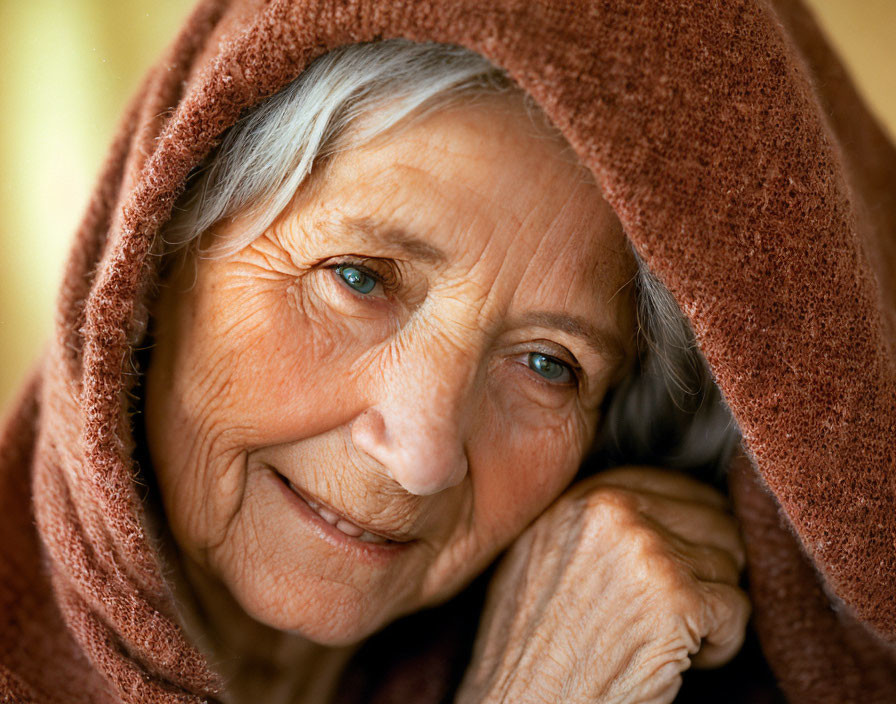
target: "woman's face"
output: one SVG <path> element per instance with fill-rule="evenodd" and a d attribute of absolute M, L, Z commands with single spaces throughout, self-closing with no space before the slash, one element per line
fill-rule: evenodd
<path fill-rule="evenodd" d="M 181 551 L 232 594 L 246 612 L 263 623 L 331 645 L 357 642 L 398 616 L 450 598 L 473 578 L 568 486 L 594 436 L 602 398 L 632 357 L 633 313 L 629 283 L 635 270 L 618 220 L 563 141 L 530 119 L 520 98 L 497 97 L 434 113 L 386 140 L 342 153 L 331 160 L 264 234 L 237 254 L 197 261 L 172 275 L 155 307 L 156 343 L 147 375 L 146 420 L 150 452 L 171 529 Z M 215 230 L 223 237 L 238 236 L 245 223 L 238 217 Z"/>

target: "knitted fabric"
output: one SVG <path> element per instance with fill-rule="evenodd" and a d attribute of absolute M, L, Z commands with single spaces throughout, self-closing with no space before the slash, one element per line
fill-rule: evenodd
<path fill-rule="evenodd" d="M 882 702 L 896 699 L 896 164 L 896 151 L 861 101 L 813 19 L 798 0 L 580 0 L 202 0 L 160 62 L 151 70 L 128 110 L 74 242 L 58 301 L 55 335 L 7 421 L 0 446 L 0 609 L 0 699 L 18 702 L 201 702 L 218 697 L 222 684 L 179 627 L 169 586 L 141 504 L 131 414 L 136 379 L 131 357 L 147 329 L 146 293 L 158 265 L 153 246 L 191 172 L 244 112 L 294 79 L 314 58 L 339 45 L 397 37 L 463 44 L 503 68 L 539 104 L 589 168 L 640 255 L 678 300 L 744 437 L 743 450 L 731 472 L 732 496 L 747 539 L 751 596 L 762 649 L 789 702 Z M 424 690 L 405 686 L 398 673 L 389 685 L 395 692 Z"/>

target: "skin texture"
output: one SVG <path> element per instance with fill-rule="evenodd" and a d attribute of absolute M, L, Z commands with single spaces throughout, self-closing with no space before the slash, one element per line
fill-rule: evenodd
<path fill-rule="evenodd" d="M 492 580 L 471 663 L 455 701 L 460 704 L 501 702 L 635 704 L 670 704 L 682 685 L 681 672 L 691 666 L 716 667 L 730 660 L 742 646 L 751 606 L 737 583 L 746 559 L 739 529 L 722 494 L 681 474 L 656 468 L 620 467 L 579 482 L 566 492 L 520 536 L 502 560 Z"/>
<path fill-rule="evenodd" d="M 173 270 L 153 309 L 155 343 L 146 377 L 146 436 L 171 536 L 183 568 L 178 576 L 185 603 L 192 603 L 196 638 L 231 664 L 232 700 L 276 701 L 270 682 L 279 681 L 284 700 L 324 701 L 352 648 L 391 620 L 452 597 L 519 536 L 516 563 L 540 556 L 527 534 L 557 517 L 554 508 L 532 524 L 568 487 L 595 435 L 603 396 L 629 369 L 633 356 L 632 262 L 618 220 L 564 141 L 526 111 L 518 95 L 483 99 L 423 117 L 383 141 L 341 152 L 318 171 L 267 231 L 238 253 L 191 259 Z M 603 535 L 570 542 L 581 530 L 540 546 L 557 557 L 528 581 L 556 611 L 573 592 L 551 587 L 556 565 L 592 563 Z M 486 625 L 479 643 L 490 654 L 467 681 L 467 695 L 484 699 L 515 678 L 507 672 L 506 642 Z M 319 502 L 351 521 L 395 541 L 375 547 L 325 526 L 295 493 Z M 225 242 L 245 229 L 249 215 L 222 223 L 203 238 L 203 245 Z M 490 624 L 524 624 L 529 616 L 492 607 Z M 569 528 L 591 510 L 573 501 L 557 531 Z M 554 376 L 541 374 L 531 354 L 550 356 Z M 508 589 L 520 589 L 521 570 L 503 570 Z M 602 332 L 591 344 L 580 334 L 587 326 Z M 345 273 L 363 279 L 365 293 L 351 287 Z M 621 543 L 629 524 L 609 529 Z M 628 599 L 631 591 L 621 586 L 612 595 Z"/>

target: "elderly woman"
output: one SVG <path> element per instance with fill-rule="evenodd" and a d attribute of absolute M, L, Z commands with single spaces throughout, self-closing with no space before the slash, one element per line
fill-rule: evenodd
<path fill-rule="evenodd" d="M 632 371 L 636 348 L 632 287 L 639 279 L 644 330 L 660 329 L 658 354 L 697 355 L 670 345 L 688 329 L 655 287 L 645 286 L 614 215 L 566 143 L 489 62 L 464 49 L 394 40 L 332 51 L 233 129 L 194 183 L 163 237 L 188 246 L 164 283 L 154 309 L 145 388 L 147 443 L 171 534 L 186 564 L 185 604 L 195 600 L 194 634 L 224 667 L 233 701 L 328 700 L 351 647 L 397 617 L 452 598 L 516 538 L 518 544 L 492 589 L 492 613 L 484 624 L 466 701 L 483 701 L 509 675 L 511 701 L 530 697 L 591 699 L 603 690 L 627 701 L 673 697 L 690 654 L 712 664 L 731 658 L 742 640 L 749 605 L 737 586 L 743 552 L 733 520 L 723 514 L 724 498 L 704 486 L 669 473 L 625 470 L 568 488 L 605 417 L 618 437 L 629 437 L 629 426 L 651 426 L 656 408 L 633 408 L 639 385 L 663 384 L 662 377 L 633 381 L 608 410 L 608 392 Z M 281 653 L 259 679 L 255 670 L 258 650 Z M 521 598 L 539 605 L 531 610 L 506 603 Z"/>
<path fill-rule="evenodd" d="M 265 7 L 204 2 L 130 114 L 79 236 L 61 298 L 58 337 L 9 424 L 3 442 L 4 600 L 12 617 L 3 632 L 0 692 L 15 701 L 326 702 L 673 702 L 690 665 L 713 668 L 732 660 L 744 641 L 751 606 L 740 577 L 747 559 L 762 646 L 790 701 L 882 701 L 896 677 L 887 638 L 892 636 L 892 494 L 847 471 L 855 428 L 869 422 L 852 400 L 856 384 L 877 416 L 858 441 L 888 471 L 885 400 L 893 383 L 878 303 L 884 299 L 856 237 L 884 223 L 883 215 L 845 215 L 843 182 L 799 169 L 833 158 L 819 135 L 803 85 L 758 57 L 781 50 L 778 26 L 754 6 L 740 7 L 734 46 L 763 98 L 720 103 L 741 117 L 711 113 L 736 136 L 775 105 L 808 135 L 795 152 L 783 141 L 746 143 L 720 130 L 685 154 L 676 140 L 701 123 L 712 95 L 686 67 L 702 41 L 687 38 L 688 26 L 727 31 L 730 10 L 708 7 L 680 17 L 680 36 L 658 53 L 652 43 L 667 19 L 658 6 L 620 30 L 624 8 L 580 8 L 579 27 L 556 6 L 471 8 L 285 2 Z M 733 671 L 702 690 L 705 701 L 772 701 L 783 696 L 758 673 L 749 687 Z M 741 431 L 819 572 L 815 573 L 736 445 Z M 818 263 L 777 257 L 813 242 L 798 204 L 828 209 Z M 613 76 L 638 54 L 666 69 L 646 84 Z M 805 461 L 820 431 L 819 479 L 784 480 Z M 732 485 L 748 548 L 720 488 L 733 461 Z M 650 121 L 683 98 L 693 103 L 686 120 Z M 781 178 L 793 185 L 783 212 L 766 202 Z M 830 200 L 800 199 L 799 174 Z M 761 181 L 739 191 L 745 207 L 728 198 L 742 174 Z M 717 238 L 694 240 L 692 209 Z M 781 273 L 782 292 L 745 285 Z M 810 364 L 795 345 L 826 353 Z M 723 72 L 715 89 L 742 85 Z M 735 180 L 716 188 L 703 172 Z"/>

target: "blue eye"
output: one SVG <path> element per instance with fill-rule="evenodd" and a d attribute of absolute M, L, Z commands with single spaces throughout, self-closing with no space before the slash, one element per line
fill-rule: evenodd
<path fill-rule="evenodd" d="M 354 266 L 349 265 L 337 266 L 336 271 L 340 278 L 350 287 L 354 290 L 362 294 L 369 294 L 375 287 L 378 282 L 377 279 L 364 271 Z"/>
<path fill-rule="evenodd" d="M 546 379 L 553 381 L 569 382 L 572 381 L 572 373 L 568 365 L 563 362 L 545 354 L 531 351 L 528 355 L 528 366 L 534 371 Z"/>

